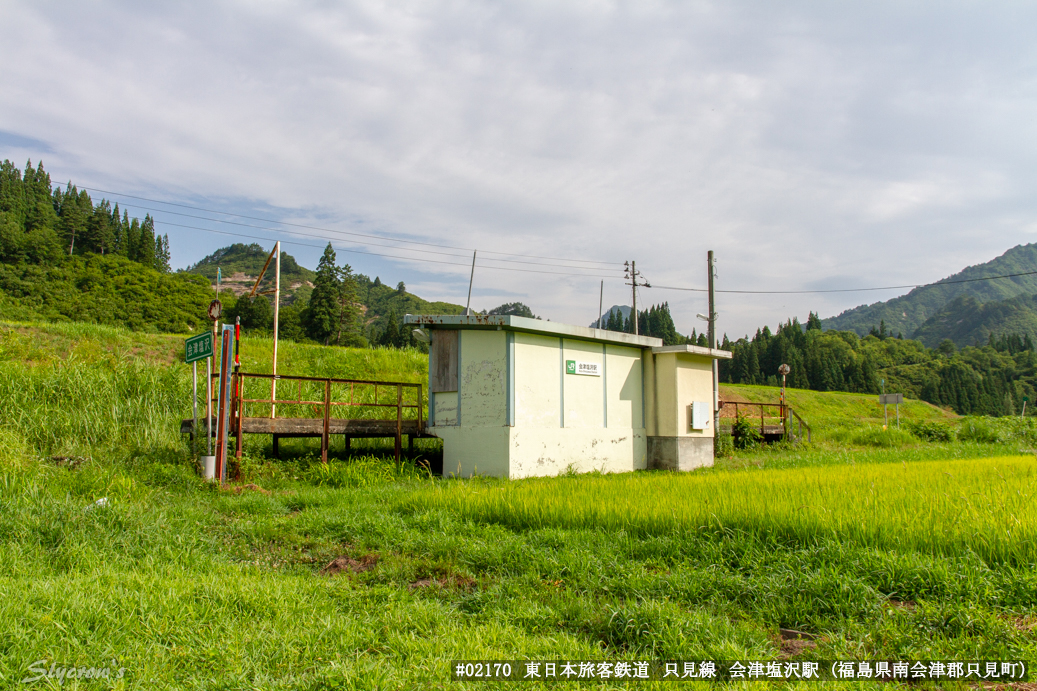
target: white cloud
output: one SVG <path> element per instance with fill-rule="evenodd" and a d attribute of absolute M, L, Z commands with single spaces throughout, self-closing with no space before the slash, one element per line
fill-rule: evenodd
<path fill-rule="evenodd" d="M 0 130 L 21 138 L 6 146 L 11 155 L 32 155 L 31 139 L 45 143 L 45 163 L 61 180 L 235 211 L 243 209 L 319 226 L 413 238 L 457 247 L 613 261 L 633 258 L 656 285 L 703 285 L 706 249 L 717 250 L 721 287 L 801 289 L 909 283 L 935 279 L 1031 239 L 1033 224 L 1035 52 L 1029 33 L 1034 11 L 1022 6 L 869 4 L 864 6 L 755 3 L 208 3 L 163 5 L 101 2 L 89 4 L 6 3 L 0 35 Z M 475 296 L 519 298 L 549 318 L 587 324 L 597 316 L 597 281 L 480 268 Z M 875 295 L 722 297 L 722 329 L 737 335 L 811 309 L 830 315 Z M 468 283 L 465 266 L 405 264 L 353 254 L 348 259 L 356 269 L 406 284 L 430 299 L 463 300 Z M 176 263 L 188 264 L 233 239 L 169 227 Z M 691 331 L 703 299 L 697 294 L 645 290 L 644 299 L 671 302 L 681 329 Z M 606 304 L 627 301 L 617 270 L 606 288 Z M 319 250 L 288 247 L 312 265 Z M 465 251 L 437 259 L 466 264 Z"/>

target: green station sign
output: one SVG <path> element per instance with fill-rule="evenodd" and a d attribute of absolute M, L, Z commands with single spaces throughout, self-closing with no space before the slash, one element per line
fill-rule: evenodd
<path fill-rule="evenodd" d="M 213 339 L 211 332 L 206 332 L 185 340 L 185 362 L 188 364 L 213 356 Z"/>

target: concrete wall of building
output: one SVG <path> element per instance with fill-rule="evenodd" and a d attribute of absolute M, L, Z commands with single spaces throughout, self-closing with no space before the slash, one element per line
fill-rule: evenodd
<path fill-rule="evenodd" d="M 510 440 L 510 467 L 508 476 L 514 479 L 528 477 L 557 475 L 571 469 L 576 472 L 626 472 L 647 468 L 647 442 L 643 430 L 617 429 L 556 428 L 550 429 L 512 428 Z"/>
<path fill-rule="evenodd" d="M 693 402 L 704 402 L 711 409 L 713 396 L 712 369 L 712 358 L 688 354 L 679 354 L 674 357 L 677 408 L 676 419 L 677 436 L 700 437 L 714 437 L 715 432 L 711 414 L 709 425 L 705 428 L 696 430 L 691 428 L 691 419 L 689 405 Z"/>
<path fill-rule="evenodd" d="M 519 428 L 559 428 L 562 424 L 561 380 L 564 365 L 560 362 L 561 338 L 523 333 L 514 333 L 514 425 Z"/>
<path fill-rule="evenodd" d="M 444 455 L 443 460 L 443 476 L 469 477 L 476 474 L 485 476 L 502 477 L 512 477 L 509 466 L 511 427 L 476 427 L 455 426 L 451 427 L 436 427 L 435 433 L 443 442 Z"/>
<path fill-rule="evenodd" d="M 561 339 L 560 373 L 561 377 L 564 427 L 576 429 L 603 429 L 606 424 L 606 404 L 604 366 L 604 346 L 600 343 L 568 339 Z M 566 373 L 564 365 L 567 360 L 597 364 L 599 376 L 591 376 Z"/>
<path fill-rule="evenodd" d="M 505 331 L 473 331 L 459 332 L 459 358 L 461 417 L 461 427 L 501 427 L 506 425 L 506 411 L 508 403 L 506 399 L 508 369 Z"/>
<path fill-rule="evenodd" d="M 604 388 L 607 394 L 605 398 L 608 428 L 627 428 L 641 431 L 644 427 L 643 383 L 642 376 L 642 350 L 605 344 L 605 356 Z"/>

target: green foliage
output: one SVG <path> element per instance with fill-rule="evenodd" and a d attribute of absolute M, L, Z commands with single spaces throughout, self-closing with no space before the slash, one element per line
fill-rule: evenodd
<path fill-rule="evenodd" d="M 392 482 L 430 480 L 431 476 L 425 468 L 409 463 L 397 465 L 393 460 L 371 455 L 351 457 L 348 461 L 336 461 L 325 464 L 314 461 L 304 476 L 306 480 L 320 487 L 345 488 L 365 488 Z"/>
<path fill-rule="evenodd" d="M 733 425 L 732 432 L 734 448 L 743 450 L 756 448 L 764 441 L 760 431 L 756 425 L 754 420 L 750 420 L 748 416 L 740 414 Z"/>
<path fill-rule="evenodd" d="M 894 449 L 917 443 L 919 441 L 909 431 L 899 430 L 894 427 L 889 427 L 885 429 L 875 426 L 869 426 L 835 431 L 829 438 L 856 446 Z"/>
<path fill-rule="evenodd" d="M 309 301 L 306 323 L 308 334 L 313 339 L 326 345 L 330 342 L 331 337 L 339 327 L 341 318 L 341 281 L 338 269 L 335 264 L 336 254 L 329 241 L 318 265 L 317 273 L 314 282 L 314 288 Z"/>
<path fill-rule="evenodd" d="M 969 417 L 962 421 L 957 430 L 957 439 L 961 441 L 970 442 L 994 444 L 1001 441 L 998 429 L 989 421 L 982 418 L 973 418 Z"/>
<path fill-rule="evenodd" d="M 422 491 L 415 503 L 426 508 L 449 508 L 463 519 L 501 524 L 515 530 L 545 529 L 551 526 L 627 532 L 644 537 L 697 532 L 745 531 L 775 544 L 808 544 L 817 539 L 845 540 L 863 546 L 908 553 L 918 550 L 951 556 L 969 552 L 990 565 L 1004 564 L 1027 568 L 1037 560 L 1037 506 L 1029 499 L 1036 483 L 1032 459 L 1018 456 L 965 461 L 917 462 L 906 468 L 897 464 L 873 464 L 847 467 L 835 472 L 827 468 L 806 468 L 758 473 L 708 473 L 661 475 L 620 474 L 576 477 L 503 484 L 490 493 L 463 483 Z M 925 494 L 924 511 L 919 510 L 919 491 Z"/>
<path fill-rule="evenodd" d="M 166 274 L 117 255 L 91 255 L 70 257 L 55 265 L 20 264 L 0 264 L 0 293 L 12 301 L 0 301 L 0 318 L 15 319 L 69 320 L 110 325 L 121 325 L 137 330 L 180 333 L 207 328 L 206 308 L 213 296 L 208 284 L 204 279 L 186 274 Z"/>
<path fill-rule="evenodd" d="M 539 319 L 528 306 L 521 302 L 514 302 L 510 303 L 505 303 L 488 311 L 488 315 L 509 315 L 529 318 L 534 319 Z"/>
<path fill-rule="evenodd" d="M 920 342 L 890 337 L 882 328 L 860 340 L 855 333 L 803 329 L 794 318 L 779 327 L 777 334 L 772 334 L 766 326 L 751 339 L 745 338 L 732 342 L 725 337 L 721 347 L 733 352 L 733 359 L 719 363 L 720 381 L 729 383 L 780 385 L 777 369 L 780 364 L 789 364 L 788 386 L 824 391 L 879 393 L 881 378 L 886 380 L 886 390 L 951 408 L 960 414 L 1011 415 L 1021 408 L 1023 396 L 1033 396 L 1037 386 L 1037 354 L 1017 347 L 1027 342 L 1020 336 L 1002 338 L 1002 351 L 994 345 L 965 348 L 959 352 L 951 341 L 945 341 L 938 350 L 929 350 Z"/>
<path fill-rule="evenodd" d="M 83 324 L 0 327 L 0 400 L 7 402 L 0 425 L 0 552 L 5 577 L 0 619 L 6 623 L 0 679 L 22 679 L 31 660 L 82 666 L 117 659 L 129 688 L 411 689 L 449 686 L 451 659 L 570 659 L 778 659 L 780 626 L 819 634 L 811 659 L 857 659 L 864 640 L 873 659 L 915 659 L 920 649 L 933 659 L 1031 659 L 1035 526 L 1033 457 L 974 458 L 1000 450 L 995 444 L 825 450 L 812 447 L 752 452 L 762 467 L 675 473 L 648 472 L 523 480 L 429 480 L 421 470 L 368 456 L 321 467 L 309 453 L 282 462 L 247 453 L 241 483 L 222 490 L 201 481 L 176 429 L 189 404 L 188 368 L 175 360 L 183 339 Z M 425 358 L 410 350 L 362 350 L 283 343 L 282 366 L 300 373 L 423 379 Z M 873 397 L 803 391 L 801 405 L 856 411 Z M 269 367 L 270 339 L 244 338 L 243 368 Z M 1032 432 L 1036 419 L 1001 418 L 990 423 L 1019 437 Z M 337 556 L 347 569 L 335 575 L 321 572 Z M 912 401 L 909 414 L 941 411 Z"/>
<path fill-rule="evenodd" d="M 443 302 L 431 302 L 407 292 L 402 292 L 384 284 L 377 278 L 373 281 L 363 274 L 355 275 L 358 301 L 366 307 L 363 319 L 364 334 L 373 342 L 377 342 L 382 335 L 390 328 L 388 318 L 391 312 L 395 314 L 397 322 L 396 327 L 406 345 L 412 345 L 409 333 L 401 331 L 400 319 L 407 314 L 417 315 L 428 314 L 459 315 L 464 311 L 464 306 Z"/>
<path fill-rule="evenodd" d="M 932 421 L 922 420 L 906 422 L 906 426 L 912 435 L 920 439 L 930 442 L 948 442 L 952 440 L 953 436 L 953 430 L 947 425 Z"/>
<path fill-rule="evenodd" d="M 714 437 L 714 458 L 727 458 L 733 455 L 734 449 L 734 438 L 732 434 L 720 433 Z"/>

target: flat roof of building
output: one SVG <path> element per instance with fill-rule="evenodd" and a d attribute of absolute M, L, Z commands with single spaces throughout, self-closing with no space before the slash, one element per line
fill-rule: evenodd
<path fill-rule="evenodd" d="M 405 315 L 404 324 L 442 329 L 487 330 L 508 330 L 550 336 L 569 338 L 642 348 L 652 348 L 661 347 L 663 343 L 659 338 L 644 336 L 636 336 L 632 334 L 588 327 L 583 327 L 542 320 L 510 315 Z"/>
<path fill-rule="evenodd" d="M 668 353 L 687 354 L 709 357 L 715 359 L 731 359 L 733 355 L 728 351 L 693 345 L 672 345 L 670 346 L 660 346 L 651 348 L 653 353 L 662 354 Z"/>

